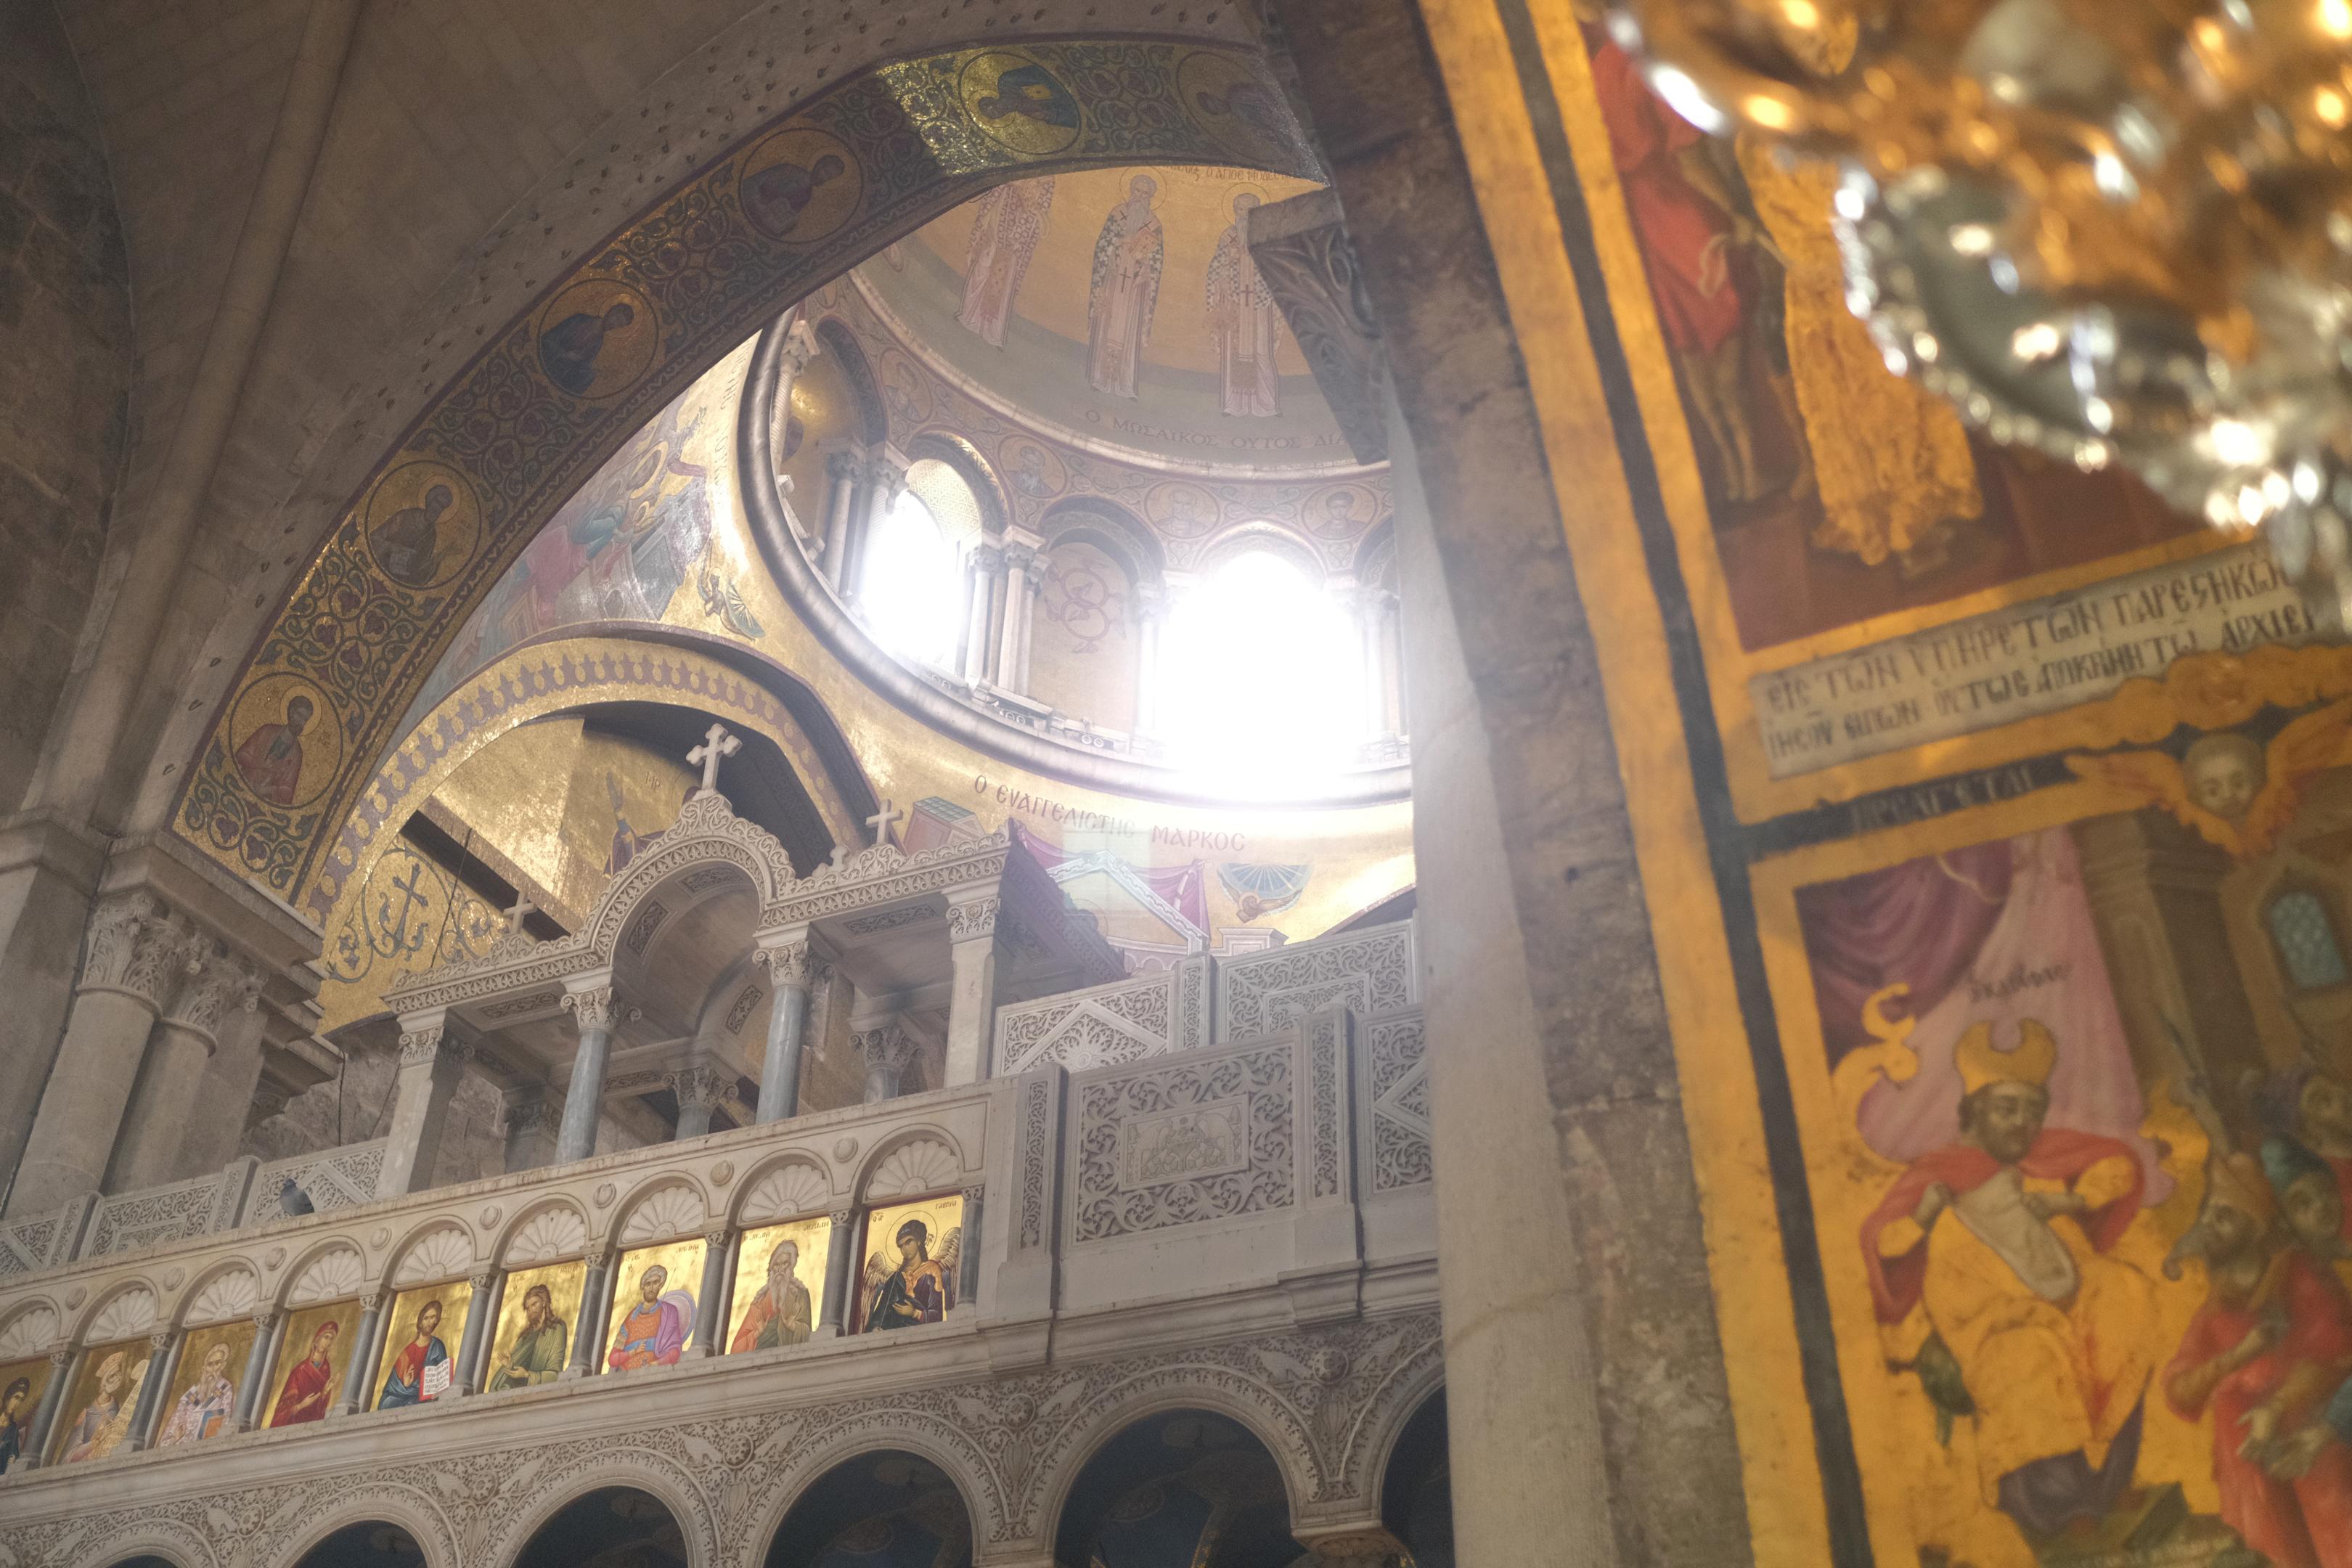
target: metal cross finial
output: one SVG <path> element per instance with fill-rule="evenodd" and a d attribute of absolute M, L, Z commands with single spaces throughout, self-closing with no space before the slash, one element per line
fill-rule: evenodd
<path fill-rule="evenodd" d="M 515 904 L 507 910 L 504 917 L 506 929 L 509 933 L 520 931 L 527 916 L 537 911 L 537 906 L 530 901 L 526 894 L 518 889 Z"/>
<path fill-rule="evenodd" d="M 877 814 L 864 819 L 866 825 L 875 829 L 877 844 L 889 843 L 892 837 L 891 829 L 894 824 L 907 816 L 907 813 L 897 810 L 891 801 L 885 799 L 880 804 L 881 808 Z"/>
<path fill-rule="evenodd" d="M 738 753 L 741 746 L 741 739 L 730 733 L 723 725 L 714 722 L 706 732 L 703 743 L 690 750 L 686 758 L 689 763 L 701 764 L 703 774 L 700 793 L 706 795 L 716 794 L 716 774 L 720 759 Z"/>

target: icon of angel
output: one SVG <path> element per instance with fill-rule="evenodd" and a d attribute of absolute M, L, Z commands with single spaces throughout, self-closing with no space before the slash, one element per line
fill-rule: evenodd
<path fill-rule="evenodd" d="M 2238 861 L 2250 861 L 2268 853 L 2297 813 L 2309 783 L 2320 773 L 2338 764 L 2352 724 L 2352 698 L 2294 720 L 2265 745 L 2233 731 L 2203 735 L 2178 760 L 2159 750 L 2068 757 L 2068 766 L 2080 777 L 2116 787 L 2169 815 Z"/>
<path fill-rule="evenodd" d="M 898 1227 L 893 1239 L 900 1258 L 895 1268 L 878 1248 L 870 1254 L 864 1272 L 867 1305 L 861 1331 L 877 1331 L 941 1322 L 955 1302 L 955 1283 L 962 1245 L 961 1226 L 946 1229 L 936 1258 L 930 1256 L 931 1226 L 923 1219 L 910 1216 Z"/>

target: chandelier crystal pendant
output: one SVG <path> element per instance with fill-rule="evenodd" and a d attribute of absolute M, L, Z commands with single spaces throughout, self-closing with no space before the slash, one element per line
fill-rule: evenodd
<path fill-rule="evenodd" d="M 2121 463 L 2175 506 L 2233 532 L 2259 529 L 2323 629 L 2352 625 L 2352 0 L 1618 0 L 1609 26 L 1668 103 L 1705 131 L 1745 131 L 1843 166 L 1833 217 L 1845 259 L 1849 300 L 1896 372 L 1916 376 L 1993 437 L 2092 468 Z"/>

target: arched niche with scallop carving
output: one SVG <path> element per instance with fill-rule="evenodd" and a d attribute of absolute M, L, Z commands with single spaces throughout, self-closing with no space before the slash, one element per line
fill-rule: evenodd
<path fill-rule="evenodd" d="M 283 1304 L 291 1309 L 359 1295 L 368 1283 L 362 1258 L 356 1247 L 346 1242 L 331 1245 L 309 1257 L 291 1273 Z"/>
<path fill-rule="evenodd" d="M 615 1237 L 615 1245 L 624 1249 L 683 1238 L 704 1232 L 711 1216 L 700 1189 L 689 1181 L 670 1177 L 662 1179 L 624 1205 Z"/>
<path fill-rule="evenodd" d="M 513 1270 L 569 1259 L 586 1253 L 589 1235 L 586 1217 L 579 1208 L 570 1203 L 557 1202 L 519 1215 L 499 1249 L 498 1259 L 503 1268 Z"/>
<path fill-rule="evenodd" d="M 198 1282 L 187 1296 L 176 1317 L 182 1328 L 192 1328 L 231 1321 L 253 1313 L 260 1302 L 263 1291 L 258 1278 L 248 1265 L 240 1260 L 227 1265 Z"/>
<path fill-rule="evenodd" d="M 903 1135 L 882 1147 L 874 1158 L 859 1188 L 860 1201 L 868 1205 L 935 1193 L 961 1184 L 971 1177 L 958 1146 L 945 1132 L 924 1128 Z"/>
<path fill-rule="evenodd" d="M 55 1307 L 46 1301 L 35 1300 L 21 1307 L 0 1322 L 0 1363 L 29 1359 L 47 1352 L 58 1337 L 61 1320 Z"/>
<path fill-rule="evenodd" d="M 150 1333 L 158 1322 L 158 1302 L 154 1290 L 143 1282 L 133 1282 L 118 1289 L 100 1299 L 88 1315 L 77 1338 L 83 1343 L 102 1343 Z"/>
<path fill-rule="evenodd" d="M 443 1219 L 431 1225 L 403 1246 L 388 1282 L 394 1290 L 456 1279 L 470 1273 L 475 1263 L 472 1236 L 461 1224 Z"/>
<path fill-rule="evenodd" d="M 836 1196 L 824 1170 L 806 1157 L 795 1156 L 773 1165 L 746 1183 L 736 1207 L 733 1223 L 740 1228 L 800 1218 L 834 1208 Z"/>

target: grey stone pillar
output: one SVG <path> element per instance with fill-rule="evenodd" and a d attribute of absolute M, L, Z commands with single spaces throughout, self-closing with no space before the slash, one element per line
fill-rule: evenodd
<path fill-rule="evenodd" d="M 182 1337 L 167 1328 L 149 1334 L 150 1354 L 131 1424 L 126 1435 L 126 1443 L 133 1452 L 151 1447 L 165 1393 L 176 1365 Z"/>
<path fill-rule="evenodd" d="M 40 1100 L 6 1207 L 11 1217 L 44 1213 L 100 1187 L 131 1097 L 154 1019 L 185 961 L 186 926 L 152 896 L 136 892 L 102 900 L 89 931 L 87 954 L 61 1047 Z"/>
<path fill-rule="evenodd" d="M 431 1184 L 448 1105 L 473 1049 L 445 1015 L 436 1013 L 404 1018 L 393 1112 L 375 1193 L 377 1198 L 389 1198 L 421 1190 Z"/>
<path fill-rule="evenodd" d="M 32 1469 L 46 1462 L 56 1423 L 70 1383 L 79 1375 L 81 1358 L 88 1353 L 59 1346 L 49 1353 L 50 1375 L 37 1405 L 29 1435 L 29 1447 L 11 1468 Z"/>
<path fill-rule="evenodd" d="M 990 1073 L 989 1049 L 997 991 L 997 926 L 1001 904 L 996 882 L 950 889 L 948 910 L 951 974 L 944 1076 L 946 1086 L 976 1082 Z"/>
<path fill-rule="evenodd" d="M 582 1298 L 566 1364 L 558 1381 L 568 1381 L 593 1374 L 598 1365 L 597 1351 L 601 1343 L 610 1282 L 617 1260 L 612 1253 L 606 1252 L 591 1255 L 584 1276 Z"/>
<path fill-rule="evenodd" d="M 993 684 L 1017 694 L 1026 695 L 1024 670 L 1030 616 L 1034 599 L 1031 578 L 1037 558 L 1037 542 L 1009 543 L 1004 552 L 1005 572 L 1003 624 L 998 638 Z"/>
<path fill-rule="evenodd" d="M 283 1109 L 287 1099 L 282 1093 L 273 1099 L 262 1092 L 261 1077 L 268 1025 L 282 1016 L 263 1004 L 259 992 L 261 978 L 257 969 L 254 992 L 238 997 L 215 1028 L 215 1046 L 196 1094 L 198 1103 L 223 1108 L 223 1114 L 203 1118 L 188 1129 L 180 1147 L 180 1171 L 184 1174 L 217 1168 L 235 1157 L 249 1128 Z"/>
<path fill-rule="evenodd" d="M 502 1131 L 504 1141 L 504 1170 L 510 1174 L 549 1165 L 555 1158 L 561 1106 L 551 1090 L 543 1085 L 532 1084 L 504 1091 L 502 1095 Z"/>
<path fill-rule="evenodd" d="M 709 1065 L 696 1065 L 668 1073 L 666 1078 L 679 1108 L 674 1136 L 676 1141 L 685 1141 L 709 1134 L 714 1109 L 727 1096 L 733 1076 Z"/>
<path fill-rule="evenodd" d="M 251 1430 L 255 1426 L 282 1331 L 283 1317 L 275 1310 L 262 1310 L 252 1315 L 256 1333 L 240 1382 L 228 1431 L 232 1433 Z"/>
<path fill-rule="evenodd" d="M 462 1336 L 450 1394 L 461 1396 L 475 1393 L 479 1387 L 479 1364 L 498 1311 L 502 1275 L 495 1270 L 486 1270 L 469 1276 L 470 1293 L 467 1321 Z"/>
<path fill-rule="evenodd" d="M 856 1261 L 852 1256 L 852 1226 L 855 1216 L 854 1210 L 831 1213 L 826 1268 L 819 1319 L 814 1337 L 837 1337 L 845 1332 L 848 1317 L 848 1296 Z"/>
<path fill-rule="evenodd" d="M 896 1013 L 875 1020 L 869 1027 L 853 1029 L 853 1046 L 866 1068 L 864 1103 L 877 1104 L 899 1096 L 902 1072 L 915 1054 L 917 1043 Z"/>
<path fill-rule="evenodd" d="M 707 1233 L 705 1256 L 689 1352 L 693 1356 L 707 1357 L 719 1353 L 716 1341 L 725 1325 L 723 1296 L 726 1281 L 730 1278 L 730 1232 L 719 1230 Z"/>
<path fill-rule="evenodd" d="M 558 1163 L 571 1163 L 593 1156 L 613 1026 L 635 1011 L 617 1002 L 609 974 L 568 991 L 562 1005 L 574 1015 L 579 1029 L 579 1041 L 571 1079 L 567 1087 L 555 1157 Z"/>
<path fill-rule="evenodd" d="M 361 1409 L 380 1355 L 385 1325 L 383 1310 L 385 1297 L 373 1291 L 361 1297 L 362 1315 L 354 1333 L 352 1360 L 348 1363 L 342 1389 L 332 1414 L 350 1415 Z"/>
<path fill-rule="evenodd" d="M 845 601 L 849 596 L 845 571 L 849 551 L 852 508 L 857 486 L 860 463 L 855 456 L 843 450 L 827 454 L 825 465 L 828 484 L 823 532 L 824 543 L 822 567 L 824 574 Z"/>
<path fill-rule="evenodd" d="M 110 842 L 64 812 L 27 814 L 0 827 L 0 993 L 10 997 L 11 1045 L 0 1053 L 0 1192 L 21 1162 L 45 1084 L 55 1064 L 66 1026 L 96 889 Z"/>
<path fill-rule="evenodd" d="M 982 1226 L 984 1188 L 975 1186 L 962 1190 L 961 1245 L 956 1289 L 958 1310 L 976 1306 L 980 1289 Z"/>
<path fill-rule="evenodd" d="M 812 956 L 806 927 L 794 927 L 777 940 L 764 941 L 753 959 L 769 973 L 772 998 L 759 1098 L 755 1112 L 755 1121 L 764 1123 L 786 1119 L 797 1113 L 806 1020 L 810 1002 Z"/>
<path fill-rule="evenodd" d="M 860 467 L 860 481 L 854 504 L 845 571 L 850 584 L 844 598 L 854 603 L 863 595 L 862 576 L 869 543 L 876 529 L 905 488 L 906 468 L 881 452 L 870 454 Z"/>
<path fill-rule="evenodd" d="M 997 582 L 1004 571 L 1004 551 L 999 546 L 983 543 L 972 551 L 968 581 L 967 625 L 964 637 L 961 672 L 966 682 L 976 684 L 989 679 L 992 672 L 991 630 Z"/>
<path fill-rule="evenodd" d="M 168 1006 L 155 1025 L 114 1154 L 109 1178 L 116 1191 L 131 1191 L 176 1181 L 192 1173 L 183 1158 L 192 1129 L 191 1108 L 202 1103 L 200 1093 L 227 1016 L 236 1008 L 250 1013 L 256 1008 L 260 982 L 257 973 L 219 943 L 209 943 L 208 950 L 192 959 Z"/>

